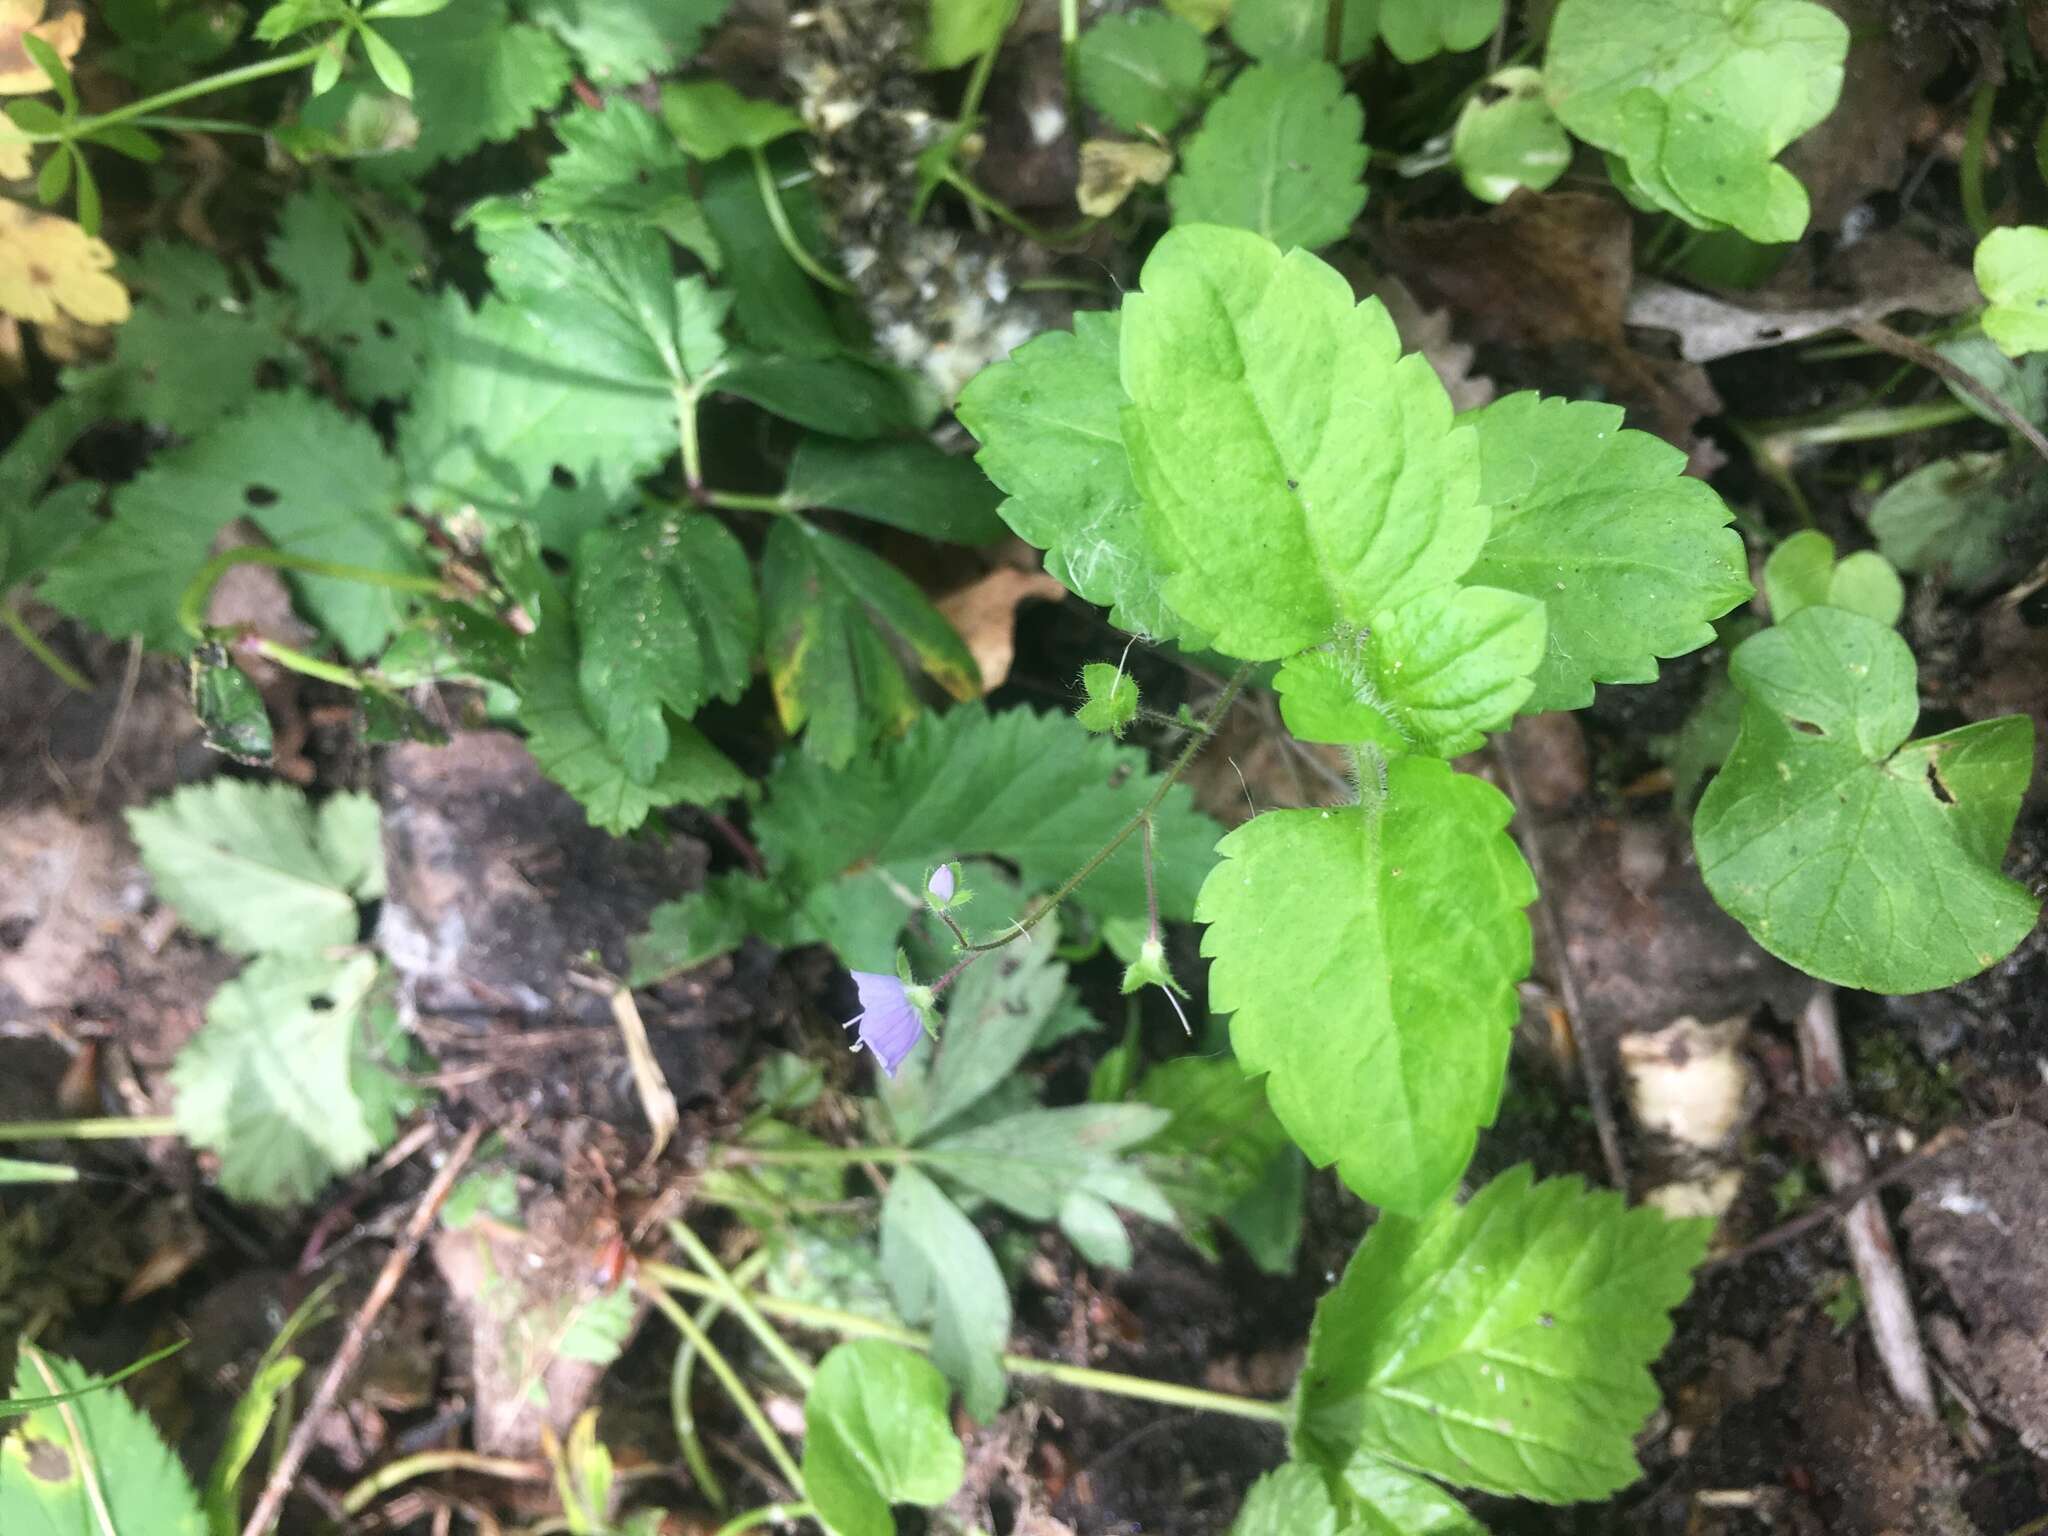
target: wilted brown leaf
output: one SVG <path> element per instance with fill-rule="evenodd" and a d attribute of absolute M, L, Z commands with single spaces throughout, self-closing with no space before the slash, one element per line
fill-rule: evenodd
<path fill-rule="evenodd" d="M 984 692 L 993 691 L 1005 682 L 1015 657 L 1015 619 L 1018 606 L 1029 599 L 1060 601 L 1067 595 L 1064 586 L 1046 573 L 1000 567 L 939 601 L 938 609 L 963 637 L 979 668 Z"/>

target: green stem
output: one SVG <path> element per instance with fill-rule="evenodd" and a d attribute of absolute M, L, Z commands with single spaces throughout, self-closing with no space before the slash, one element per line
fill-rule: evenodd
<path fill-rule="evenodd" d="M 1070 243 L 1099 224 L 1101 219 L 1095 216 L 1086 217 L 1065 231 L 1049 231 L 1038 227 L 980 188 L 956 167 L 948 166 L 943 180 L 973 204 L 1039 244 L 1057 246 Z"/>
<path fill-rule="evenodd" d="M 713 1536 L 734 1536 L 767 1524 L 792 1521 L 816 1514 L 814 1507 L 807 1502 L 774 1503 L 741 1514 L 718 1528 Z"/>
<path fill-rule="evenodd" d="M 752 159 L 756 180 L 764 206 L 778 239 L 795 264 L 813 279 L 834 292 L 852 296 L 857 290 L 843 278 L 823 267 L 799 241 L 784 209 L 764 148 L 750 145 L 749 150 Z"/>
<path fill-rule="evenodd" d="M 686 487 L 693 497 L 698 493 L 702 480 L 702 462 L 700 432 L 697 412 L 703 391 L 702 386 L 710 382 L 706 379 L 696 386 L 676 389 L 679 449 Z"/>
<path fill-rule="evenodd" d="M 1001 1363 L 1011 1373 L 1138 1400 L 1280 1424 L 1289 1423 L 1288 1405 L 1014 1354 L 1004 1354 Z M 890 1322 L 823 1306 L 757 1294 L 753 1301 L 761 1311 L 802 1326 L 850 1336 L 880 1339 L 925 1352 L 932 1346 L 928 1335 Z M 714 1295 L 714 1283 L 675 1266 L 646 1262 L 641 1265 L 642 1277 L 668 1289 L 699 1296 Z"/>
<path fill-rule="evenodd" d="M 1974 409 L 1951 398 L 1910 405 L 1853 411 L 1805 426 L 1754 423 L 1747 429 L 1756 433 L 1760 452 L 1789 454 L 1803 448 L 1850 442 L 1877 440 L 1909 432 L 1933 429 L 1977 418 Z"/>
<path fill-rule="evenodd" d="M 551 1472 L 540 1464 L 484 1455 L 463 1449 L 448 1448 L 423 1451 L 389 1463 L 356 1482 L 340 1499 L 344 1514 L 358 1515 L 381 1494 L 417 1478 L 447 1471 L 457 1471 L 509 1481 L 549 1482 Z"/>
<path fill-rule="evenodd" d="M 696 1348 L 791 1487 L 801 1499 L 805 1492 L 801 1471 L 751 1391 L 695 1319 L 667 1293 L 665 1277 L 658 1285 L 646 1283 L 656 1269 L 665 1273 L 673 1267 L 642 1263 L 640 1290 Z M 715 1283 L 690 1275 L 702 1287 L 693 1293 L 717 1299 L 719 1294 Z M 692 1289 L 676 1285 L 679 1290 Z"/>
<path fill-rule="evenodd" d="M 699 489 L 694 492 L 696 501 L 704 505 L 727 510 L 757 512 L 784 516 L 798 509 L 786 494 L 762 494 Z"/>
<path fill-rule="evenodd" d="M 358 692 L 371 687 L 359 673 L 345 666 L 320 660 L 304 652 L 260 636 L 246 641 L 247 648 L 293 671 Z"/>
<path fill-rule="evenodd" d="M 93 689 L 92 682 L 56 655 L 30 627 L 11 603 L 0 604 L 0 620 L 30 654 L 66 686 L 78 692 L 90 693 Z"/>
<path fill-rule="evenodd" d="M 888 1146 L 755 1148 L 729 1147 L 720 1150 L 714 1166 L 729 1167 L 846 1167 L 863 1163 L 900 1164 L 922 1162 L 925 1155 L 920 1149 Z"/>
<path fill-rule="evenodd" d="M 1152 796 L 1086 863 L 999 938 L 965 946 L 967 953 L 980 953 L 1001 947 L 1024 935 L 1058 907 L 1120 848 L 1124 842 L 1159 810 L 1169 792 L 1222 721 L 1255 668 L 1248 662 L 1233 675 L 1207 719 L 1189 740 L 1169 768 Z"/>
<path fill-rule="evenodd" d="M 139 1116 L 0 1123 L 0 1142 L 44 1140 L 107 1140 L 140 1139 L 179 1135 L 179 1126 L 171 1116 Z"/>
<path fill-rule="evenodd" d="M 1986 205 L 1984 193 L 1984 171 L 1990 126 L 1997 93 L 1996 86 L 1987 82 L 1979 88 L 1973 97 L 1960 166 L 1960 194 L 1966 219 L 1980 241 L 1993 227 Z"/>
<path fill-rule="evenodd" d="M 711 1466 L 698 1433 L 691 1395 L 692 1380 L 698 1353 L 693 1343 L 686 1338 L 677 1350 L 671 1373 L 671 1409 L 680 1449 L 701 1492 L 715 1509 L 723 1512 L 728 1503 L 725 1493 Z M 750 1286 L 770 1261 L 769 1249 L 763 1248 L 744 1260 L 732 1274 L 735 1285 Z M 700 1329 L 708 1330 L 724 1310 L 723 1303 L 715 1298 L 704 1302 L 695 1316 Z"/>
<path fill-rule="evenodd" d="M 165 107 L 277 75 L 289 73 L 312 63 L 328 45 L 324 40 L 294 52 L 187 83 L 102 114 L 76 120 L 66 126 L 68 131 L 60 134 L 22 134 L 29 142 L 46 143 L 87 137 L 98 130 L 152 116 Z"/>
<path fill-rule="evenodd" d="M 696 1266 L 719 1291 L 719 1298 L 803 1391 L 808 1394 L 815 1374 L 811 1366 L 767 1322 L 705 1243 L 683 1221 L 672 1221 L 667 1225 L 672 1238 Z"/>
<path fill-rule="evenodd" d="M 1060 34 L 1063 60 L 1063 72 L 1066 85 L 1066 107 L 1071 111 L 1074 98 L 1077 73 L 1077 47 L 1080 33 L 1078 0 L 1060 0 L 1059 9 Z"/>
<path fill-rule="evenodd" d="M 996 41 L 978 57 L 966 86 L 959 111 L 958 122 L 963 129 L 972 126 L 978 117 L 980 104 L 992 75 L 993 67 L 1002 44 L 1002 33 L 998 33 Z M 1077 0 L 1061 0 L 1061 32 L 1063 52 L 1071 62 L 1073 42 L 1078 39 L 1078 19 Z M 1067 27 L 1070 6 L 1074 7 L 1074 36 L 1069 38 Z M 1016 7 L 1012 6 L 1009 20 L 1004 23 L 1003 33 L 1015 18 Z"/>
<path fill-rule="evenodd" d="M 267 546 L 236 546 L 210 559 L 185 587 L 176 613 L 181 627 L 194 638 L 205 637 L 204 610 L 213 588 L 227 571 L 240 564 L 259 564 L 396 590 L 435 596 L 445 595 L 445 586 L 439 578 L 412 575 L 322 560 Z"/>
<path fill-rule="evenodd" d="M 262 137 L 269 135 L 270 130 L 249 123 L 227 119 L 151 115 L 130 120 L 128 126 L 140 129 L 150 129 L 167 132 L 189 132 L 219 134 L 233 134 Z"/>

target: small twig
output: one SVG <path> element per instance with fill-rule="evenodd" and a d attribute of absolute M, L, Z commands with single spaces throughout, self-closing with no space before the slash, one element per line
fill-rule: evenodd
<path fill-rule="evenodd" d="M 1508 733 L 1495 738 L 1495 754 L 1509 796 L 1515 807 L 1518 840 L 1538 887 L 1537 913 L 1551 958 L 1557 992 L 1576 1046 L 1597 1138 L 1612 1186 L 1625 1194 L 1630 1187 L 1629 1171 L 1623 1155 L 1599 1042 L 1588 1039 L 1584 1027 L 1584 1014 L 1562 927 L 1558 919 L 1541 845 L 1540 832 L 1533 820 Z"/>
<path fill-rule="evenodd" d="M 479 1120 L 466 1131 L 425 1191 L 400 1237 L 350 1324 L 341 1344 L 279 1458 L 241 1535 L 267 1536 L 340 1391 L 366 1349 L 373 1324 L 394 1295 L 440 1209 L 484 1134 L 485 1124 Z"/>
<path fill-rule="evenodd" d="M 1928 369 L 1996 415 L 2048 462 L 2048 435 L 1970 373 L 1934 349 L 1875 320 L 1859 320 L 1845 327 L 1858 337 L 1879 349 Z"/>
<path fill-rule="evenodd" d="M 1917 1417 L 1934 1418 L 1937 1414 L 1934 1392 L 1911 1299 L 1881 1204 L 1870 1195 L 1853 1204 L 1843 1219 L 1844 1235 L 1862 1294 L 1874 1344 L 1900 1402 Z M 1839 1111 L 1849 1108 L 1848 1076 L 1837 1023 L 1834 988 L 1821 983 L 1801 1011 L 1798 1026 L 1799 1047 L 1808 1093 Z M 1823 1174 L 1832 1189 L 1845 1190 L 1867 1181 L 1870 1171 L 1867 1156 L 1854 1129 L 1845 1125 L 1829 1133 L 1818 1156 Z"/>

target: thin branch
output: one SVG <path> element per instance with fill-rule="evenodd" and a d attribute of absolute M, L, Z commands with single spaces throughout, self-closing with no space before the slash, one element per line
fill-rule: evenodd
<path fill-rule="evenodd" d="M 1934 349 L 1875 320 L 1859 320 L 1845 327 L 1861 339 L 1884 351 L 1928 369 L 1996 415 L 2048 462 L 2048 435 L 1969 372 Z"/>

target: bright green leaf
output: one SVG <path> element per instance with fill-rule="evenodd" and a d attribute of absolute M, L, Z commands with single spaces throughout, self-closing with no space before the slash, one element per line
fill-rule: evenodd
<path fill-rule="evenodd" d="M 1810 528 L 1790 537 L 1773 550 L 1764 567 L 1764 585 L 1773 620 L 1780 624 L 1808 606 L 1823 605 L 1846 609 L 1884 625 L 1895 624 L 1903 611 L 1904 591 L 1898 576 L 1884 556 L 1870 551 L 1858 551 L 1836 562 L 1832 540 Z"/>
<path fill-rule="evenodd" d="M 1319 60 L 1254 66 L 1244 71 L 1212 105 L 1183 153 L 1183 169 L 1168 186 L 1175 225 L 1222 224 L 1261 233 L 1282 247 L 1318 248 L 1343 238 L 1365 205 L 1366 191 L 1362 178 L 1368 156 L 1363 137 L 1364 111 L 1357 98 L 1347 93 L 1337 69 Z"/>
<path fill-rule="evenodd" d="M 729 10 L 730 0 L 529 0 L 527 11 L 533 20 L 551 29 L 582 60 L 589 74 L 597 81 L 624 85 L 674 70 L 692 59 Z"/>
<path fill-rule="evenodd" d="M 316 813 L 302 792 L 289 786 L 218 778 L 182 790 L 127 815 L 128 825 L 162 900 L 174 908 L 185 925 L 237 953 L 313 950 L 355 943 L 359 927 L 357 902 L 381 896 L 383 879 L 376 805 L 369 797 L 346 793 L 329 798 Z"/>
<path fill-rule="evenodd" d="M 423 19 L 393 29 L 390 39 L 410 71 L 419 136 L 413 147 L 390 158 L 397 174 L 466 154 L 483 143 L 510 139 L 558 99 L 572 75 L 570 59 L 555 39 L 535 26 L 509 21 L 506 0 L 464 0 Z"/>
<path fill-rule="evenodd" d="M 1711 1231 L 1711 1222 L 1671 1222 L 1651 1208 L 1628 1210 L 1613 1192 L 1588 1192 L 1576 1176 L 1535 1182 L 1525 1166 L 1495 1178 L 1463 1205 L 1448 1200 L 1420 1217 L 1384 1214 L 1318 1307 L 1295 1411 L 1295 1453 L 1335 1476 L 1363 1455 L 1490 1492 L 1561 1502 L 1602 1498 L 1639 1477 L 1633 1439 L 1661 1399 L 1648 1368 L 1672 1334 L 1668 1313 L 1685 1297 Z"/>
<path fill-rule="evenodd" d="M 915 1055 L 911 1061 L 925 1063 L 916 1082 L 915 1097 L 892 1092 L 888 1101 L 900 1135 L 913 1142 L 928 1140 L 979 1103 L 1011 1074 L 1035 1047 L 1038 1030 L 1065 997 L 1067 969 L 1054 958 L 1058 934 L 1043 931 L 1057 922 L 1056 918 L 1041 926 L 1031 944 L 1014 944 L 989 954 L 963 974 L 948 994 L 939 1041 L 932 1051 Z"/>
<path fill-rule="evenodd" d="M 2008 540 L 2023 526 L 2023 512 L 2010 492 L 2018 487 L 2007 454 L 1967 453 L 1922 466 L 1887 488 L 1871 508 L 1868 521 L 1881 555 L 1902 571 L 1942 576 L 1948 586 L 1966 592 L 1982 589 L 2005 568 L 2011 556 Z"/>
<path fill-rule="evenodd" d="M 409 100 L 413 94 L 413 81 L 410 69 L 403 58 L 381 34 L 367 25 L 358 25 L 355 32 L 379 81 L 394 94 Z"/>
<path fill-rule="evenodd" d="M 550 224 L 648 225 L 662 230 L 715 271 L 721 260 L 720 248 L 693 191 L 690 164 L 658 116 L 627 97 L 613 97 L 600 110 L 580 106 L 554 120 L 553 128 L 565 149 L 549 160 L 547 174 L 533 185 L 527 197 L 511 205 L 515 214 Z M 472 210 L 473 218 L 495 217 L 489 210 Z"/>
<path fill-rule="evenodd" d="M 1693 827 L 1701 872 L 1712 894 L 1764 948 L 1822 980 L 1887 993 L 1911 993 L 1954 984 L 1994 964 L 2034 928 L 2040 901 L 1998 870 L 2033 768 L 2033 730 L 2026 716 L 2007 716 L 1908 743 L 1918 707 L 1914 661 L 1903 639 L 1882 624 L 1842 608 L 1812 605 L 1745 642 L 1731 656 L 1730 676 L 1746 697 L 1741 733 L 1727 763 L 1702 799 Z"/>
<path fill-rule="evenodd" d="M 1321 1473 L 1306 1464 L 1290 1461 L 1260 1477 L 1246 1494 L 1229 1536 L 1338 1536 L 1337 1511 Z"/>
<path fill-rule="evenodd" d="M 1746 553 L 1725 505 L 1704 482 L 1684 476 L 1685 454 L 1647 433 L 1623 429 L 1619 407 L 1518 394 L 1495 402 L 1467 418 L 1477 430 L 1481 478 L 1479 494 L 1493 516 L 1490 535 L 1466 579 L 1540 598 L 1549 612 L 1547 653 L 1525 711 L 1577 708 L 1592 702 L 1594 682 L 1648 682 L 1657 677 L 1657 659 L 1685 654 L 1713 640 L 1711 621 L 1749 596 Z"/>
<path fill-rule="evenodd" d="M 1254 233 L 1218 228 L 1179 228 L 1159 241 L 1143 268 L 1143 287 L 1124 301 L 1121 376 L 1133 404 L 1122 413 L 1123 435 L 1144 504 L 1144 531 L 1166 568 L 1165 599 L 1227 654 L 1255 660 L 1288 656 L 1458 578 L 1478 552 L 1488 530 L 1471 436 L 1452 425 L 1450 403 L 1435 373 L 1420 354 L 1403 357 L 1393 323 L 1377 299 L 1358 304 L 1346 279 L 1305 250 L 1286 253 Z"/>
<path fill-rule="evenodd" d="M 1505 827 L 1513 808 L 1497 790 L 1434 759 L 1402 758 L 1389 763 L 1384 798 L 1369 784 L 1370 806 L 1266 812 L 1224 838 L 1195 915 L 1207 924 L 1211 1008 L 1232 1014 L 1231 1041 L 1247 1074 L 1263 1074 L 1274 1112 L 1314 1164 L 1337 1166 L 1346 1183 L 1367 1200 L 1404 1214 L 1424 1211 L 1462 1176 L 1481 1127 L 1491 1122 L 1500 1096 L 1517 1005 L 1516 986 L 1530 964 L 1530 930 L 1522 911 L 1536 896 L 1532 879 Z"/>
<path fill-rule="evenodd" d="M 1083 100 L 1120 129 L 1133 132 L 1148 128 L 1158 134 L 1169 134 L 1194 106 L 1207 70 L 1207 47 L 1200 33 L 1184 21 L 1158 11 L 1135 11 L 1104 16 L 1083 33 L 1075 50 L 1075 73 Z"/>
<path fill-rule="evenodd" d="M 1990 304 L 1982 319 L 1983 330 L 2008 357 L 2048 350 L 2048 228 L 2029 225 L 1994 229 L 1979 243 L 1974 260 L 1975 278 Z"/>
<path fill-rule="evenodd" d="M 32 1398 L 79 1392 L 68 1403 L 32 1411 L 0 1445 L 0 1529 L 12 1536 L 95 1536 L 110 1527 L 121 1536 L 146 1532 L 153 1536 L 202 1536 L 206 1529 L 198 1498 L 189 1478 L 153 1424 L 120 1390 L 87 1391 L 98 1379 L 79 1364 L 24 1342 L 18 1348 L 13 1395 Z"/>
<path fill-rule="evenodd" d="M 1542 74 L 1536 69 L 1520 66 L 1501 70 L 1482 83 L 1463 108 L 1453 130 L 1451 155 L 1469 192 L 1490 204 L 1504 202 L 1518 189 L 1546 190 L 1563 175 L 1571 160 L 1571 142 L 1544 97 Z"/>
<path fill-rule="evenodd" d="M 1228 6 L 1228 30 L 1231 40 L 1250 57 L 1262 63 L 1321 60 L 1327 55 L 1328 0 L 1237 0 Z M 1366 57 L 1378 35 L 1378 15 L 1382 0 L 1344 0 L 1338 63 L 1349 65 Z"/>
<path fill-rule="evenodd" d="M 270 265 L 294 292 L 293 330 L 322 344 L 338 362 L 354 399 L 363 405 L 406 396 L 418 381 L 434 323 L 435 303 L 415 281 L 418 264 L 389 239 L 377 239 L 328 186 L 317 183 L 285 205 L 266 253 Z"/>
<path fill-rule="evenodd" d="M 971 459 L 943 452 L 926 438 L 858 442 L 809 434 L 800 441 L 789 470 L 785 498 L 796 506 L 829 508 L 855 514 L 934 539 L 971 544 L 986 544 L 1001 534 L 1004 525 L 996 513 L 999 494 Z"/>
<path fill-rule="evenodd" d="M 1486 1529 L 1456 1499 L 1435 1484 L 1371 1456 L 1353 1458 L 1340 1475 L 1343 1491 L 1355 1520 L 1345 1536 L 1488 1536 Z"/>
<path fill-rule="evenodd" d="M 964 1214 L 916 1167 L 897 1167 L 882 1206 L 880 1242 L 884 1275 L 898 1312 L 911 1324 L 930 1324 L 932 1336 L 931 1361 L 958 1389 L 967 1412 L 982 1423 L 991 1420 L 1003 1401 L 1007 1386 L 1002 1359 L 1012 1319 L 1009 1289 L 985 1240 Z"/>
<path fill-rule="evenodd" d="M 964 1452 L 952 1429 L 945 1378 L 927 1360 L 900 1346 L 876 1340 L 857 1340 L 836 1345 L 821 1362 L 805 1400 L 804 1493 L 835 1536 L 896 1536 L 890 1505 L 907 1504 L 934 1507 L 951 1498 L 966 1474 Z"/>
<path fill-rule="evenodd" d="M 1137 714 L 1139 699 L 1138 685 L 1118 667 L 1105 663 L 1090 663 L 1083 666 L 1082 683 L 1086 696 L 1085 702 L 1075 711 L 1076 721 L 1092 732 L 1109 734 L 1119 739 Z"/>
<path fill-rule="evenodd" d="M 931 70 L 950 70 L 970 62 L 997 45 L 1017 12 L 1019 0 L 929 0 L 929 23 L 923 50 L 923 61 Z"/>
<path fill-rule="evenodd" d="M 0 598 L 20 584 L 34 580 L 100 525 L 96 512 L 106 490 L 94 481 L 75 481 L 53 491 L 39 500 L 8 498 L 0 491 Z M 0 479 L 4 479 L 4 466 L 0 466 Z"/>
<path fill-rule="evenodd" d="M 783 103 L 743 96 L 721 79 L 711 78 L 688 82 L 673 82 L 664 86 L 660 95 L 665 125 L 691 157 L 706 163 L 739 149 L 760 149 L 787 135 L 804 131 L 803 119 Z"/>
<path fill-rule="evenodd" d="M 1380 0 L 1379 31 L 1390 52 L 1403 63 L 1415 64 L 1443 52 L 1465 52 L 1479 47 L 1493 36 L 1501 21 L 1502 0 Z"/>

